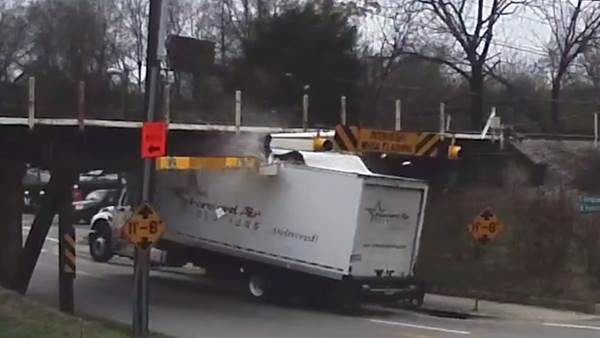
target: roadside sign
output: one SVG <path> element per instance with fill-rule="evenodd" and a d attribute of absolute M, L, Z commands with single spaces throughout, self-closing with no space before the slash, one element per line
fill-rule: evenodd
<path fill-rule="evenodd" d="M 143 159 L 156 158 L 161 157 L 166 155 L 167 124 L 164 122 L 146 122 L 143 124 L 142 135 L 142 147 L 141 151 Z"/>
<path fill-rule="evenodd" d="M 166 225 L 160 218 L 150 205 L 144 203 L 136 209 L 132 216 L 125 224 L 122 229 L 122 234 L 131 242 L 143 249 L 146 249 L 158 241 L 166 229 Z"/>
<path fill-rule="evenodd" d="M 600 212 L 600 197 L 588 196 L 579 196 L 579 211 L 582 213 L 593 213 Z"/>
<path fill-rule="evenodd" d="M 470 232 L 474 239 L 480 241 L 483 245 L 490 241 L 496 239 L 499 235 L 504 229 L 504 224 L 500 222 L 496 215 L 492 212 L 490 208 L 486 208 L 486 209 L 476 216 L 473 220 L 468 226 L 468 231 Z"/>
<path fill-rule="evenodd" d="M 364 129 L 359 129 L 360 150 L 368 152 L 384 152 L 408 154 L 414 154 L 417 142 L 417 133 L 400 132 L 396 131 L 388 130 Z"/>
<path fill-rule="evenodd" d="M 357 152 L 369 152 L 395 154 L 414 156 L 436 156 L 442 138 L 437 133 L 417 132 L 409 132 L 389 130 L 361 128 L 343 125 L 338 125 L 336 128 L 335 140 L 338 146 L 341 150 Z"/>

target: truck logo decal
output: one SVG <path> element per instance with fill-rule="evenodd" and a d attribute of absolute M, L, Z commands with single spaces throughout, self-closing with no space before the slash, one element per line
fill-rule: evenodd
<path fill-rule="evenodd" d="M 405 213 L 400 214 L 387 212 L 387 210 L 382 207 L 381 201 L 378 201 L 374 207 L 370 208 L 364 208 L 369 213 L 370 217 L 370 222 L 379 222 L 387 220 L 400 219 L 406 221 L 411 217 Z"/>
<path fill-rule="evenodd" d="M 241 215 L 247 216 L 249 218 L 255 218 L 261 216 L 261 211 L 256 209 L 252 207 L 246 206 L 248 207 L 244 207 L 243 212 L 242 210 Z"/>
<path fill-rule="evenodd" d="M 258 231 L 261 227 L 260 218 L 262 215 L 262 211 L 251 206 L 239 207 L 239 205 L 227 205 L 209 202 L 205 201 L 207 194 L 202 190 L 191 188 L 192 192 L 188 192 L 185 188 L 172 188 L 172 192 L 181 202 L 185 206 L 193 207 L 195 210 L 195 217 L 206 222 L 216 222 L 222 220 L 238 228 L 246 228 L 251 230 Z"/>
<path fill-rule="evenodd" d="M 320 237 L 316 234 L 308 235 L 296 233 L 287 229 L 274 228 L 273 230 L 273 234 L 284 237 L 290 238 L 307 242 L 311 242 L 316 243 Z"/>

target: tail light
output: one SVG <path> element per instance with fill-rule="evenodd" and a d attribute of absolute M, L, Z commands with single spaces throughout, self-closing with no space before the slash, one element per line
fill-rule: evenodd
<path fill-rule="evenodd" d="M 78 201 L 82 201 L 83 199 L 83 194 L 78 185 L 74 185 L 72 191 L 72 200 L 76 202 Z"/>

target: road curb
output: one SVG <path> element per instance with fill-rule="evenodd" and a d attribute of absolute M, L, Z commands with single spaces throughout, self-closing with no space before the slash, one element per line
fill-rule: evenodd
<path fill-rule="evenodd" d="M 502 319 L 502 318 L 488 314 L 480 312 L 468 311 L 459 311 L 451 309 L 438 309 L 431 307 L 422 307 L 416 311 L 420 313 L 425 313 L 437 317 L 449 318 L 462 319 Z"/>
<path fill-rule="evenodd" d="M 466 298 L 473 299 L 478 298 L 478 299 L 492 302 L 511 303 L 518 305 L 536 306 L 554 310 L 578 312 L 593 315 L 600 315 L 600 304 L 593 301 L 585 301 L 565 299 L 555 299 L 544 297 L 528 296 L 512 294 L 506 294 L 472 290 L 455 290 L 446 288 L 434 287 L 429 287 L 430 293 L 446 296 Z"/>

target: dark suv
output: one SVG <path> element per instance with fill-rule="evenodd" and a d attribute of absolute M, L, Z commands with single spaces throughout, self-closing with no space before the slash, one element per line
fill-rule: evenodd
<path fill-rule="evenodd" d="M 73 220 L 83 222 L 89 224 L 93 216 L 103 208 L 109 206 L 116 205 L 119 199 L 120 189 L 101 189 L 90 192 L 83 200 L 73 202 Z"/>

